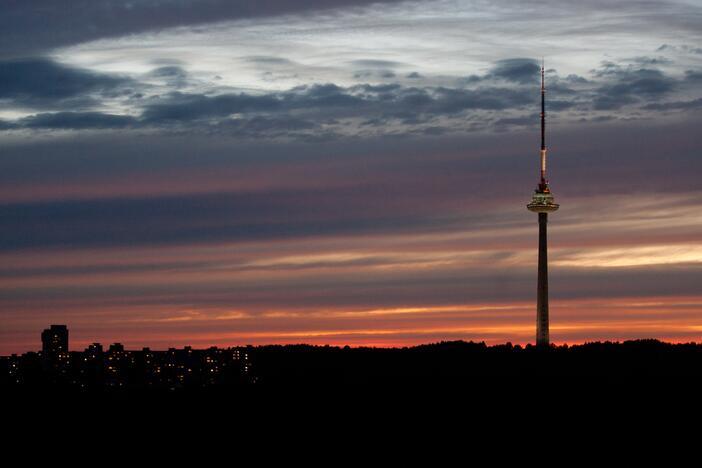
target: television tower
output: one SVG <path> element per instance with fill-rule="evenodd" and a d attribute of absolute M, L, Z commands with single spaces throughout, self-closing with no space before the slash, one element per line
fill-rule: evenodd
<path fill-rule="evenodd" d="M 547 231 L 548 213 L 556 211 L 559 207 L 554 201 L 546 176 L 546 155 L 547 151 L 545 143 L 545 98 L 544 67 L 542 61 L 541 74 L 541 139 L 540 162 L 540 181 L 534 193 L 531 201 L 527 206 L 528 210 L 538 214 L 539 232 L 537 303 L 536 334 L 536 345 L 549 346 L 549 323 L 547 247 Z"/>

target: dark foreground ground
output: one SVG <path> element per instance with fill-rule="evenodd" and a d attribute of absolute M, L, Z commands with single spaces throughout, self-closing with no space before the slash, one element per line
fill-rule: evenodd
<path fill-rule="evenodd" d="M 702 344 L 671 344 L 653 340 L 638 340 L 619 343 L 599 342 L 573 346 L 552 346 L 546 349 L 529 345 L 525 347 L 506 345 L 487 346 L 483 343 L 449 342 L 397 349 L 351 348 L 296 346 L 267 346 L 252 349 L 252 357 L 258 384 L 276 386 L 294 384 L 320 384 L 363 385 L 388 384 L 399 382 L 424 384 L 460 382 L 480 382 L 488 378 L 537 378 L 598 376 L 611 377 L 679 376 L 702 377 Z"/>
<path fill-rule="evenodd" d="M 103 428 L 133 441 L 151 441 L 154 434 L 180 435 L 189 440 L 177 445 L 186 448 L 193 437 L 206 438 L 211 449 L 213 435 L 235 438 L 229 431 L 238 428 L 268 444 L 275 433 L 284 440 L 302 438 L 305 446 L 314 446 L 322 436 L 351 444 L 342 453 L 373 443 L 387 448 L 391 434 L 421 435 L 422 441 L 401 446 L 408 453 L 428 442 L 423 438 L 438 434 L 464 452 L 482 445 L 467 435 L 470 429 L 505 445 L 506 435 L 523 438 L 538 434 L 576 439 L 572 428 L 599 427 L 588 435 L 602 441 L 620 441 L 636 431 L 668 433 L 671 428 L 689 427 L 702 416 L 702 344 L 666 344 L 652 340 L 547 347 L 489 346 L 479 343 L 447 342 L 400 349 L 347 348 L 299 345 L 197 350 L 180 349 L 160 352 L 124 351 L 116 365 L 109 352 L 91 364 L 82 353 L 73 354 L 65 373 L 57 375 L 45 367 L 34 353 L 28 361 L 3 359 L 4 371 L 11 362 L 29 365 L 11 377 L 4 373 L 0 390 L 5 427 L 17 434 L 36 434 L 37 428 L 59 424 L 67 434 L 92 435 L 102 440 Z M 315 426 L 314 438 L 302 428 Z M 218 445 L 229 448 L 231 439 Z M 169 439 L 170 453 L 177 453 Z"/>

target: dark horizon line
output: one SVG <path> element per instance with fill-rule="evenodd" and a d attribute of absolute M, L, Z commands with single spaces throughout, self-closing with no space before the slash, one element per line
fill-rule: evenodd
<path fill-rule="evenodd" d="M 443 340 L 406 346 L 388 346 L 313 344 L 301 342 L 297 343 L 275 343 L 252 345 L 253 344 L 226 346 L 211 346 L 203 348 L 195 348 L 190 345 L 186 345 L 182 347 L 171 347 L 164 349 L 154 349 L 148 347 L 129 349 L 123 348 L 122 352 L 141 352 L 146 351 L 156 353 L 162 353 L 187 350 L 196 351 L 240 349 L 287 348 L 300 348 L 304 347 L 313 348 L 338 349 L 375 350 L 381 351 L 390 350 L 408 350 L 431 347 L 461 344 L 479 346 L 486 349 L 497 348 L 516 348 L 525 349 L 542 347 L 530 342 L 523 344 L 509 341 L 490 345 L 484 341 L 465 340 L 460 339 L 456 340 Z M 555 349 L 564 349 L 584 347 L 595 345 L 609 345 L 620 346 L 628 344 L 639 344 L 643 343 L 658 344 L 665 346 L 702 346 L 702 342 L 688 341 L 671 342 L 655 338 L 633 338 L 624 340 L 599 340 L 570 344 L 565 342 L 560 344 L 552 342 L 546 348 Z M 42 350 L 36 351 L 26 351 L 22 353 L 12 353 L 8 355 L 0 355 L 0 358 L 9 358 L 15 356 L 23 356 L 29 354 L 42 354 Z M 66 353 L 80 353 L 89 352 L 89 347 L 81 350 L 70 350 Z M 109 347 L 116 345 L 124 346 L 119 341 L 108 345 L 107 349 L 102 351 L 109 354 Z M 96 344 L 102 346 L 102 344 L 96 342 L 91 344 Z"/>

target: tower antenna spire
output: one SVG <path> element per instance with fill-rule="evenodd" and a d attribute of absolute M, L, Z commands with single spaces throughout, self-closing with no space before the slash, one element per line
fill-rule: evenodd
<path fill-rule="evenodd" d="M 540 189 L 543 190 L 547 189 L 546 170 L 546 150 L 547 152 L 545 141 L 545 120 L 546 116 L 545 109 L 545 79 L 544 60 L 542 57 L 541 76 L 541 112 L 540 116 L 541 122 L 541 139 L 540 158 L 541 162 L 540 183 Z"/>

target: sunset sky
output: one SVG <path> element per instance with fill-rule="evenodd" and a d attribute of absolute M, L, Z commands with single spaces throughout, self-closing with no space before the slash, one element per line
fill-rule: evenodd
<path fill-rule="evenodd" d="M 523 344 L 534 341 L 538 218 L 525 208 L 539 179 L 539 67 L 543 56 L 546 68 L 550 184 L 561 210 L 549 217 L 551 340 L 556 343 L 653 338 L 677 342 L 702 341 L 702 9 L 699 1 L 458 1 L 273 0 L 252 2 L 220 0 L 9 0 L 0 17 L 0 355 L 40 349 L 40 332 L 50 324 L 68 324 L 72 349 L 81 350 L 91 342 L 121 342 L 128 348 L 295 343 L 400 346 L 456 339 Z"/>

